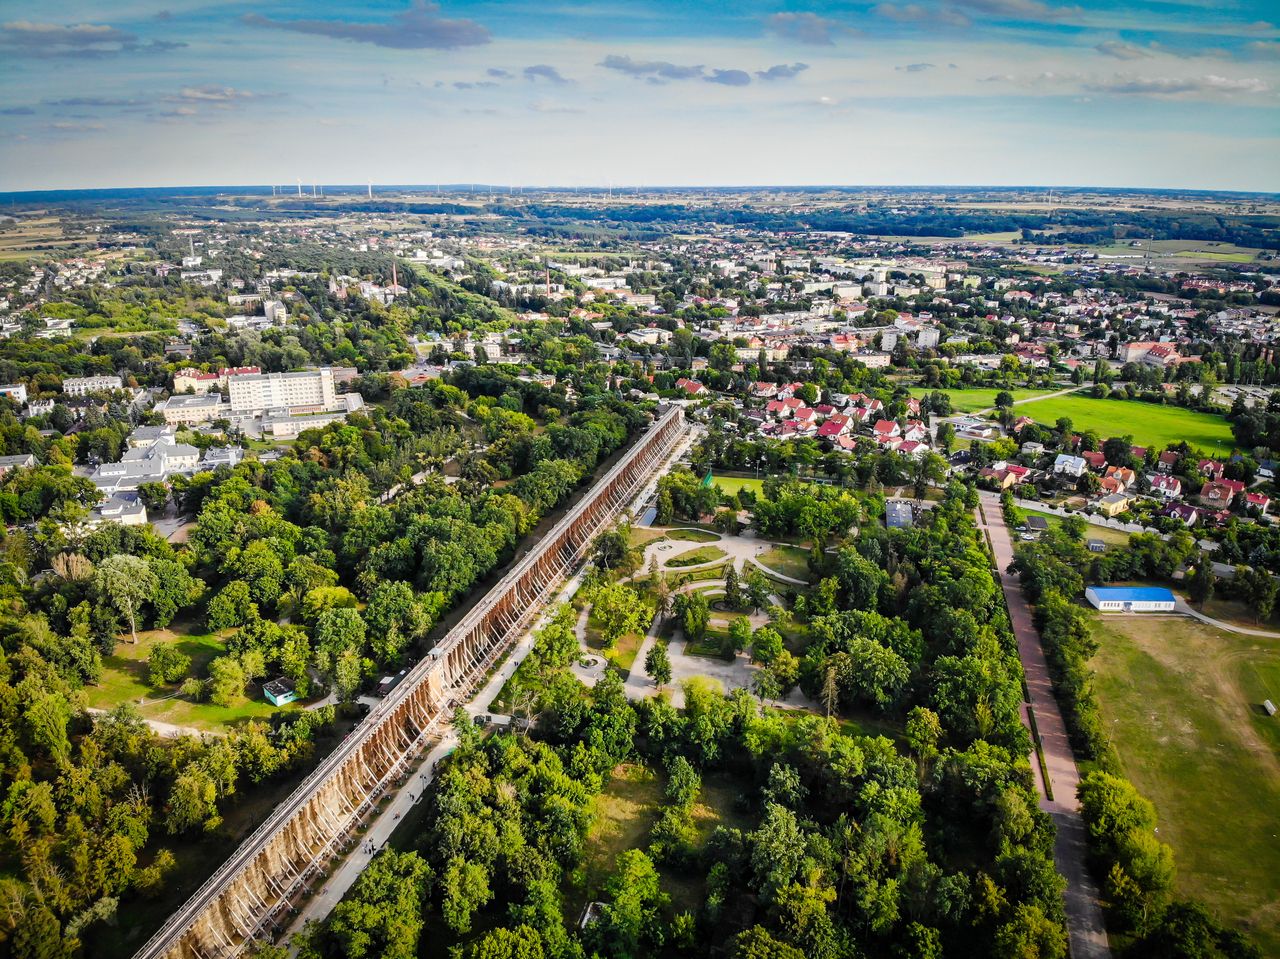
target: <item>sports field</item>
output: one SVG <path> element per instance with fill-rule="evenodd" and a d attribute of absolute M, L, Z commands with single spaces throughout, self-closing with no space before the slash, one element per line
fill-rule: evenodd
<path fill-rule="evenodd" d="M 969 388 L 936 390 L 923 387 L 914 387 L 909 390 L 913 397 L 920 397 L 933 392 L 944 392 L 951 398 L 953 410 L 958 413 L 968 413 L 995 407 L 995 397 L 1005 390 L 986 388 Z M 1035 389 L 1013 389 L 1008 391 L 1013 397 L 1015 402 L 1045 395 L 1052 391 Z"/>
<path fill-rule="evenodd" d="M 1202 899 L 1224 919 L 1249 931 L 1267 956 L 1280 955 L 1280 825 L 1275 814 L 1280 805 L 1280 718 L 1267 717 L 1260 706 L 1265 698 L 1280 703 L 1280 640 L 1232 633 L 1182 617 L 1095 616 L 1094 634 L 1101 648 L 1092 661 L 1103 721 L 1119 753 L 1125 775 L 1155 804 L 1159 818 L 1159 838 L 1172 846 L 1176 854 L 1178 891 Z"/>
<path fill-rule="evenodd" d="M 734 495 L 742 489 L 747 489 L 757 494 L 761 492 L 763 484 L 763 478 L 731 476 L 713 475 L 713 484 L 718 487 L 725 495 Z"/>
<path fill-rule="evenodd" d="M 1051 426 L 1061 417 L 1068 417 L 1076 431 L 1093 430 L 1102 438 L 1131 435 L 1135 444 L 1163 448 L 1172 443 L 1185 440 L 1194 448 L 1215 455 L 1229 455 L 1233 448 L 1233 437 L 1227 420 L 1218 415 L 1187 410 L 1179 407 L 1157 405 L 1140 401 L 1102 399 L 1079 395 L 1065 395 L 1031 402 L 1017 407 L 1017 413 L 1033 417 L 1040 424 Z"/>

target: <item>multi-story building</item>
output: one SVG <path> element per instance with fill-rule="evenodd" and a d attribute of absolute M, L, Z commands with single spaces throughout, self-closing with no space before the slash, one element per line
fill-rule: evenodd
<path fill-rule="evenodd" d="M 319 411 L 334 408 L 337 398 L 332 368 L 324 368 L 299 372 L 235 376 L 229 378 L 230 404 L 231 412 L 238 415 L 259 414 L 267 410 L 313 407 Z"/>
<path fill-rule="evenodd" d="M 6 396 L 12 399 L 20 406 L 24 406 L 28 398 L 27 390 L 25 384 L 12 384 L 8 385 L 0 385 L 0 396 Z"/>
<path fill-rule="evenodd" d="M 188 367 L 178 370 L 174 375 L 173 393 L 178 394 L 190 392 L 198 394 L 205 394 L 216 388 L 220 382 L 217 374 Z"/>
<path fill-rule="evenodd" d="M 200 451 L 194 446 L 177 443 L 173 433 L 167 433 L 145 446 L 135 446 L 128 448 L 119 462 L 101 464 L 91 477 L 93 483 L 104 493 L 111 494 L 125 490 L 135 490 L 142 484 L 148 482 L 160 482 L 174 473 L 189 473 L 195 470 L 200 458 Z"/>
<path fill-rule="evenodd" d="M 223 402 L 219 393 L 211 394 L 183 395 L 172 396 L 157 408 L 168 425 L 190 425 L 211 422 L 217 419 L 229 417 L 231 411 L 229 406 Z"/>
<path fill-rule="evenodd" d="M 83 377 L 72 377 L 63 380 L 62 387 L 65 394 L 76 396 L 82 396 L 97 392 L 123 389 L 123 384 L 121 378 L 115 375 L 98 375 Z"/>

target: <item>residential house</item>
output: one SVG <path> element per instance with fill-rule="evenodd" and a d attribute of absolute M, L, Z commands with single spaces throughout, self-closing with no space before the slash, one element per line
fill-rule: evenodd
<path fill-rule="evenodd" d="M 1170 501 L 1180 496 L 1182 491 L 1181 481 L 1177 477 L 1164 474 L 1155 474 L 1148 477 L 1152 494 L 1166 501 Z"/>
<path fill-rule="evenodd" d="M 819 429 L 817 435 L 821 438 L 834 438 L 843 436 L 849 432 L 853 424 L 852 417 L 841 414 L 837 414 L 829 417 Z"/>
<path fill-rule="evenodd" d="M 1236 495 L 1244 491 L 1244 486 L 1242 482 L 1230 480 L 1210 480 L 1203 485 L 1199 494 L 1199 498 L 1204 505 L 1214 509 L 1224 510 L 1229 508 Z"/>
<path fill-rule="evenodd" d="M 1197 468 L 1200 473 L 1212 480 L 1219 480 L 1223 478 L 1225 468 L 1224 464 L 1219 461 L 1211 459 L 1202 459 L 1197 463 Z"/>
<path fill-rule="evenodd" d="M 1086 462 L 1091 470 L 1100 471 L 1105 469 L 1107 465 L 1107 461 L 1103 452 L 1099 451 L 1084 451 L 1080 455 Z"/>
<path fill-rule="evenodd" d="M 1103 496 L 1098 503 L 1098 511 L 1109 517 L 1114 517 L 1128 510 L 1132 503 L 1132 497 L 1123 492 L 1115 492 Z"/>
<path fill-rule="evenodd" d="M 1087 471 L 1087 460 L 1081 456 L 1075 456 L 1063 453 L 1056 457 L 1053 467 L 1053 473 L 1057 476 L 1064 476 L 1077 479 Z"/>
<path fill-rule="evenodd" d="M 877 440 L 889 438 L 896 438 L 900 436 L 902 432 L 898 423 L 893 420 L 880 419 L 873 425 L 873 433 Z"/>

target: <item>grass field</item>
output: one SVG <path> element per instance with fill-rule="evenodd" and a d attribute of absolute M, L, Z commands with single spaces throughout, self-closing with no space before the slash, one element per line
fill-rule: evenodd
<path fill-rule="evenodd" d="M 761 492 L 764 480 L 751 477 L 736 477 L 713 475 L 713 484 L 721 490 L 725 495 L 735 495 L 742 489 L 747 489 L 757 494 Z"/>
<path fill-rule="evenodd" d="M 1120 530 L 1089 524 L 1085 533 L 1085 539 L 1098 539 L 1111 546 L 1117 546 L 1128 547 L 1129 534 Z M 1045 518 L 1051 528 L 1061 525 L 1063 518 L 1057 515 L 1030 509 L 1021 509 L 1026 516 L 1037 516 Z"/>
<path fill-rule="evenodd" d="M 224 651 L 224 643 L 218 635 L 192 632 L 176 624 L 174 628 L 139 632 L 139 643 L 119 642 L 112 656 L 104 657 L 102 676 L 97 685 L 86 687 L 87 705 L 93 708 L 110 709 L 124 702 L 146 703 L 137 707 L 143 718 L 197 729 L 212 730 L 238 725 L 253 719 L 265 720 L 280 709 L 256 695 L 238 706 L 224 707 L 207 703 L 197 703 L 175 696 L 176 685 L 159 689 L 152 687 L 147 679 L 147 662 L 151 647 L 158 643 L 177 643 L 181 652 L 192 658 L 189 676 L 204 676 L 210 660 Z M 296 703 L 282 708 L 287 709 L 302 708 Z"/>
<path fill-rule="evenodd" d="M 1275 813 L 1280 804 L 1280 722 L 1265 716 L 1259 704 L 1265 699 L 1280 700 L 1280 641 L 1232 633 L 1182 618 L 1095 617 L 1094 632 L 1101 648 L 1092 662 L 1103 719 L 1121 758 L 1125 775 L 1155 804 L 1160 820 L 1160 836 L 1176 853 L 1178 891 L 1204 899 L 1223 919 L 1250 931 L 1267 956 L 1280 955 L 1280 830 Z"/>
<path fill-rule="evenodd" d="M 666 560 L 663 565 L 668 568 L 682 568 L 700 565 L 718 560 L 724 559 L 727 554 L 721 548 L 711 545 L 703 545 L 680 553 Z"/>
<path fill-rule="evenodd" d="M 630 537 L 630 545 L 635 546 L 645 546 L 653 542 L 664 539 L 683 542 L 710 543 L 720 539 L 720 534 L 707 530 L 692 528 L 669 529 L 660 527 L 650 527 L 646 528 L 633 528 Z"/>
<path fill-rule="evenodd" d="M 1216 455 L 1229 455 L 1233 448 L 1233 438 L 1229 424 L 1224 417 L 1171 406 L 1162 406 L 1139 401 L 1103 399 L 1073 395 L 1041 400 L 1025 404 L 1017 408 L 1018 413 L 1033 417 L 1040 424 L 1051 426 L 1061 417 L 1069 417 L 1075 430 L 1094 430 L 1102 439 L 1130 434 L 1136 444 L 1163 448 L 1172 443 L 1184 440 L 1194 448 Z"/>
<path fill-rule="evenodd" d="M 625 634 L 609 649 L 604 648 L 600 626 L 593 612 L 588 618 L 585 634 L 586 645 L 594 652 L 604 657 L 614 668 L 625 676 L 629 674 L 634 665 L 639 649 L 643 642 L 643 633 L 634 632 Z"/>
<path fill-rule="evenodd" d="M 808 552 L 801 548 L 793 546 L 774 546 L 757 558 L 761 565 L 784 575 L 803 580 L 808 580 L 810 575 L 807 563 Z"/>
<path fill-rule="evenodd" d="M 587 835 L 583 864 L 565 895 L 565 917 L 575 922 L 588 901 L 603 898 L 605 884 L 615 868 L 617 855 L 629 848 L 647 849 L 649 834 L 663 803 L 663 783 L 661 777 L 646 767 L 635 764 L 622 764 L 615 768 L 611 779 L 595 800 L 593 821 Z M 717 824 L 749 830 L 754 822 L 736 808 L 736 801 L 743 791 L 742 785 L 721 774 L 705 776 L 699 799 L 691 811 L 700 844 L 706 843 Z M 686 873 L 660 867 L 663 889 L 672 897 L 674 910 L 679 911 L 701 900 L 702 882 Z"/>
<path fill-rule="evenodd" d="M 920 397 L 933 392 L 944 392 L 950 396 L 954 413 L 969 413 L 994 407 L 997 394 L 1003 391 L 999 389 L 973 388 L 936 390 L 920 387 L 911 387 L 910 394 L 915 397 Z M 1015 401 L 1024 400 L 1046 395 L 1053 391 L 1036 389 L 1008 389 Z"/>

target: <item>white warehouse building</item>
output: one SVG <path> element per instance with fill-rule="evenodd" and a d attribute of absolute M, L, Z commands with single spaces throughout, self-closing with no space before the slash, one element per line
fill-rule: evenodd
<path fill-rule="evenodd" d="M 1174 594 L 1168 588 L 1154 587 L 1117 587 L 1091 586 L 1086 589 L 1086 597 L 1091 604 L 1101 611 L 1122 612 L 1173 612 L 1176 606 Z"/>

